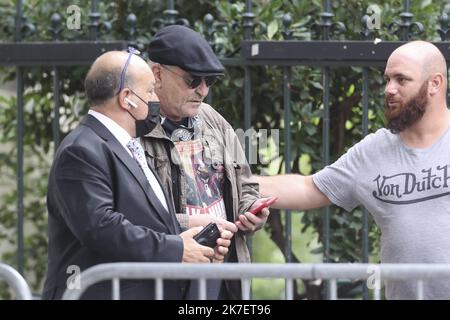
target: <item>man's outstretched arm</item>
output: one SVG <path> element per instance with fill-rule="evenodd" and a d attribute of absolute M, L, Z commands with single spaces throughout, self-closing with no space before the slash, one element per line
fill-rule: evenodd
<path fill-rule="evenodd" d="M 304 210 L 326 206 L 331 204 L 331 201 L 318 189 L 313 180 L 312 176 L 304 176 L 296 174 L 289 174 L 287 175 L 265 176 L 256 176 L 252 177 L 259 183 L 260 192 L 263 197 L 275 196 L 279 198 L 271 207 L 283 209 L 291 209 Z"/>

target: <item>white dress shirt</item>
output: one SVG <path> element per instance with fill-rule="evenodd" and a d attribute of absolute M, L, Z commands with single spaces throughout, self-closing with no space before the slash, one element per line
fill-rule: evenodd
<path fill-rule="evenodd" d="M 110 118 L 101 113 L 95 111 L 91 109 L 87 113 L 93 116 L 103 124 L 112 134 L 119 142 L 131 157 L 134 158 L 130 150 L 127 146 L 128 143 L 132 138 L 127 131 Z M 166 210 L 169 211 L 168 209 L 167 202 L 165 198 L 164 193 L 161 186 L 151 170 L 149 170 L 150 174 L 149 176 L 146 175 L 148 181 L 151 187 Z"/>

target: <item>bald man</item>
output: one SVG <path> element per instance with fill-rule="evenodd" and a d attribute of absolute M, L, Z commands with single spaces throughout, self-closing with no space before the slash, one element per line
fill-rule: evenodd
<path fill-rule="evenodd" d="M 78 290 L 84 279 L 77 279 L 79 272 L 98 264 L 113 262 L 210 262 L 213 258 L 222 260 L 227 253 L 232 233 L 224 230 L 215 249 L 200 245 L 192 238 L 202 228 L 192 228 L 183 233 L 175 217 L 174 209 L 170 204 L 158 178 L 147 164 L 138 138 L 150 132 L 159 120 L 159 106 L 154 91 L 155 80 L 149 65 L 132 51 L 128 52 L 109 52 L 102 55 L 94 62 L 85 79 L 85 88 L 90 110 L 79 126 L 66 137 L 57 150 L 49 178 L 47 201 L 49 217 L 48 230 L 48 272 L 43 295 L 43 299 L 60 299 L 66 289 Z M 121 299 L 154 299 L 154 281 L 121 281 Z M 164 285 L 165 299 L 180 299 L 184 297 L 188 283 L 184 281 L 166 281 Z M 83 299 L 111 299 L 110 280 L 90 287 L 83 295 Z"/>
<path fill-rule="evenodd" d="M 446 104 L 447 84 L 447 67 L 443 55 L 433 44 L 422 41 L 416 41 L 404 45 L 395 50 L 389 57 L 385 71 L 385 111 L 388 127 L 367 136 L 334 163 L 311 176 L 289 175 L 256 178 L 260 184 L 260 191 L 263 196 L 278 196 L 279 200 L 273 207 L 303 210 L 335 204 L 350 212 L 358 205 L 364 205 L 369 211 L 382 231 L 381 246 L 381 262 L 386 263 L 450 263 L 450 114 Z M 417 281 L 386 282 L 386 295 L 388 299 L 416 299 Z M 425 299 L 450 299 L 450 282 L 442 280 L 425 281 L 424 294 Z"/>

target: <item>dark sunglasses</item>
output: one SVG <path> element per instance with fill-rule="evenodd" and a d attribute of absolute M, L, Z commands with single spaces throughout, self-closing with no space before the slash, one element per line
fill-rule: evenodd
<path fill-rule="evenodd" d="M 198 87 L 202 82 L 202 80 L 204 80 L 207 87 L 211 87 L 218 80 L 218 76 L 204 76 L 206 77 L 196 76 L 190 75 L 189 78 L 185 76 L 179 74 L 167 66 L 161 64 L 161 67 L 171 72 L 179 77 L 183 79 L 186 84 L 190 89 L 194 89 Z"/>
<path fill-rule="evenodd" d="M 129 54 L 127 58 L 126 62 L 122 70 L 120 78 L 120 84 L 118 89 L 115 93 L 115 95 L 119 94 L 121 90 L 123 90 L 125 83 L 126 72 L 132 56 L 133 54 L 140 55 L 140 52 L 136 49 L 132 47 L 128 47 L 127 51 Z"/>

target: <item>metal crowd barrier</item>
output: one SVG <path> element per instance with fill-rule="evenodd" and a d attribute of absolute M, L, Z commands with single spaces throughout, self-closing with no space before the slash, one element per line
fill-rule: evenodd
<path fill-rule="evenodd" d="M 13 268 L 5 264 L 0 263 L 0 279 L 4 279 L 8 284 L 13 291 L 17 299 L 22 300 L 32 300 L 32 295 L 29 287 L 24 278 Z"/>
<path fill-rule="evenodd" d="M 293 282 L 297 279 L 315 279 L 330 280 L 329 296 L 332 301 L 338 299 L 337 288 L 337 279 L 355 280 L 368 279 L 373 286 L 373 296 L 375 300 L 379 300 L 381 296 L 381 280 L 417 280 L 417 299 L 423 300 L 423 280 L 435 278 L 450 278 L 450 264 L 333 264 L 329 263 L 321 264 L 296 264 L 292 263 L 280 264 L 255 263 L 251 264 L 198 264 L 164 263 L 110 263 L 97 265 L 82 272 L 79 279 L 80 286 L 76 289 L 66 289 L 62 299 L 78 299 L 88 287 L 98 282 L 108 280 L 112 280 L 112 300 L 120 300 L 120 279 L 155 279 L 156 299 L 161 300 L 163 296 L 163 279 L 197 279 L 199 283 L 199 299 L 206 300 L 206 279 L 240 279 L 244 282 L 243 300 L 250 300 L 250 280 L 256 278 L 270 278 L 285 279 L 287 301 L 293 299 Z"/>

